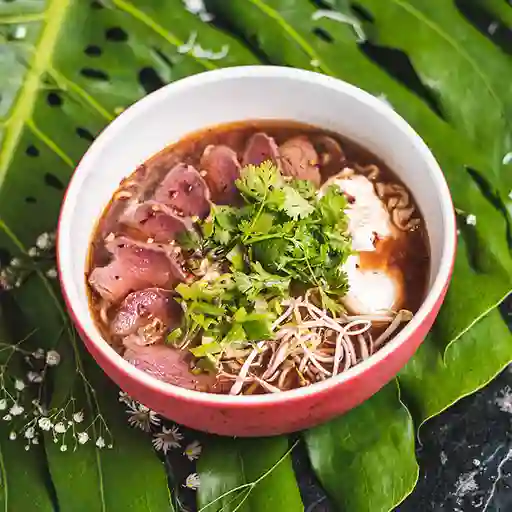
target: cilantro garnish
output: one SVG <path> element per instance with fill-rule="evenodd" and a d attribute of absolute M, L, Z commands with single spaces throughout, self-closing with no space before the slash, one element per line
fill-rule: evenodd
<path fill-rule="evenodd" d="M 309 182 L 284 178 L 272 163 L 266 162 L 258 166 L 245 166 L 236 184 L 244 201 L 241 207 L 213 205 L 210 217 L 198 225 L 203 237 L 195 237 L 185 242 L 184 247 L 194 246 L 201 254 L 202 260 L 219 269 L 190 284 L 181 284 L 176 288 L 184 313 L 184 325 L 180 327 L 179 337 L 174 330 L 168 337 L 168 342 L 185 346 L 196 341 L 201 334 L 201 344 L 190 349 L 196 357 L 204 358 L 203 367 L 208 369 L 208 362 L 214 365 L 227 350 L 236 352 L 251 347 L 253 342 L 272 338 L 272 324 L 280 313 L 280 303 L 290 296 L 293 285 L 316 289 L 324 307 L 334 311 L 340 307 L 333 298 L 347 292 L 347 277 L 342 267 L 351 252 L 351 241 L 347 230 L 346 199 L 336 186 L 331 186 L 320 197 Z"/>

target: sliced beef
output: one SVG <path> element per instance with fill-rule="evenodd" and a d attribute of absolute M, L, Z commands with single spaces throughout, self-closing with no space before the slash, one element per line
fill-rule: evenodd
<path fill-rule="evenodd" d="M 214 391 L 216 386 L 217 379 L 214 374 L 203 373 L 195 375 L 189 370 L 190 352 L 174 348 L 164 345 L 154 345 L 146 346 L 130 345 L 124 353 L 124 358 L 139 369 L 160 380 L 180 387 L 200 391 Z"/>
<path fill-rule="evenodd" d="M 182 310 L 178 303 L 174 300 L 170 291 L 158 288 L 148 288 L 130 293 L 120 305 L 110 325 L 110 330 L 113 335 L 125 337 L 129 335 L 137 334 L 141 339 L 141 344 L 148 344 L 160 341 L 164 334 L 180 324 Z"/>
<path fill-rule="evenodd" d="M 280 154 L 279 149 L 274 139 L 262 132 L 258 132 L 251 136 L 246 146 L 243 158 L 243 165 L 250 165 L 248 164 L 258 165 L 265 161 L 269 160 L 273 162 L 274 164 L 279 165 L 279 156 Z"/>
<path fill-rule="evenodd" d="M 174 247 L 157 244 L 146 244 L 124 237 L 118 237 L 104 245 L 112 255 L 112 260 L 106 266 L 94 268 L 89 277 L 89 283 L 94 291 L 101 295 L 104 299 L 112 303 L 117 303 L 133 291 L 154 286 L 159 287 L 171 287 L 184 280 L 185 275 L 180 263 L 180 254 Z"/>
<path fill-rule="evenodd" d="M 210 145 L 205 148 L 202 156 L 200 164 L 202 170 L 206 172 L 204 178 L 211 192 L 212 201 L 218 204 L 232 204 L 236 199 L 238 195 L 238 189 L 236 188 L 235 181 L 239 176 L 241 167 L 235 151 L 229 147 L 224 145 Z"/>
<path fill-rule="evenodd" d="M 279 150 L 281 157 L 282 175 L 289 176 L 303 180 L 308 180 L 317 186 L 320 186 L 321 178 L 318 166 L 318 156 L 316 151 L 309 139 L 304 136 L 300 136 L 290 139 L 280 146 Z"/>
<path fill-rule="evenodd" d="M 181 217 L 175 214 L 171 208 L 155 201 L 147 201 L 144 203 L 135 205 L 127 209 L 120 218 L 120 222 L 126 225 L 140 233 L 146 238 L 150 238 L 157 242 L 167 243 L 177 239 L 179 234 L 191 228 L 192 224 L 188 217 Z"/>
<path fill-rule="evenodd" d="M 321 173 L 324 179 L 328 178 L 340 172 L 346 164 L 346 157 L 339 143 L 332 137 L 325 135 L 318 135 L 313 139 L 313 143 L 319 155 L 319 162 L 321 170 Z"/>
<path fill-rule="evenodd" d="M 209 214 L 210 208 L 210 193 L 207 185 L 197 170 L 193 167 L 184 163 L 180 163 L 171 169 L 157 188 L 154 195 L 156 201 L 172 208 L 177 216 L 191 217 L 196 216 L 200 218 L 204 218 Z"/>

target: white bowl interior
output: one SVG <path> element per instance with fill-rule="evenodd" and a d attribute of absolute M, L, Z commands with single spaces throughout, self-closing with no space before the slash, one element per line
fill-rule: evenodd
<path fill-rule="evenodd" d="M 435 159 L 419 137 L 389 106 L 366 93 L 343 82 L 314 73 L 286 68 L 260 67 L 246 67 L 215 71 L 188 78 L 159 90 L 127 110 L 100 135 L 80 163 L 71 182 L 63 207 L 59 232 L 59 260 L 62 279 L 75 314 L 86 333 L 94 341 L 101 342 L 101 336 L 90 317 L 84 276 L 88 247 L 96 222 L 122 179 L 134 171 L 137 166 L 166 146 L 195 131 L 213 125 L 247 119 L 287 119 L 316 125 L 339 133 L 357 142 L 383 159 L 412 192 L 425 219 L 429 236 L 431 256 L 430 288 L 433 298 L 440 290 L 433 290 L 446 282 L 454 244 L 453 214 L 448 189 Z"/>

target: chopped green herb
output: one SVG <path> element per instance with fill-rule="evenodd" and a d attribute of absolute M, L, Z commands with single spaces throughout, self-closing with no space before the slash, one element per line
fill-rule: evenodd
<path fill-rule="evenodd" d="M 193 247 L 201 250 L 203 258 L 216 262 L 223 272 L 205 276 L 190 284 L 181 284 L 176 287 L 184 313 L 184 326 L 170 333 L 168 340 L 174 344 L 179 337 L 184 345 L 202 333 L 202 343 L 190 349 L 196 357 L 208 359 L 201 368 L 210 368 L 227 351 L 250 349 L 257 340 L 273 339 L 272 325 L 281 312 L 281 301 L 290 297 L 292 285 L 316 289 L 324 308 L 334 311 L 341 309 L 335 298 L 347 292 L 347 277 L 342 267 L 351 252 L 351 242 L 347 228 L 347 219 L 344 211 L 347 205 L 344 195 L 335 186 L 329 187 L 320 197 L 309 182 L 285 179 L 273 163 L 266 162 L 259 166 L 248 166 L 242 169 L 240 177 L 236 182 L 245 204 L 239 207 L 213 205 L 209 218 L 198 225 L 202 237 Z"/>

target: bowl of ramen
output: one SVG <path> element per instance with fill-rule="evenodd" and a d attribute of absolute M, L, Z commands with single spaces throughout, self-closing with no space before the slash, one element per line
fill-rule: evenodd
<path fill-rule="evenodd" d="M 190 427 L 218 434 L 242 436 L 273 435 L 307 428 L 346 412 L 374 394 L 395 376 L 417 349 L 434 322 L 450 281 L 456 246 L 456 226 L 450 194 L 442 172 L 425 143 L 388 104 L 340 80 L 308 71 L 266 66 L 221 69 L 186 78 L 154 92 L 125 111 L 101 133 L 76 168 L 63 202 L 58 233 L 58 265 L 64 297 L 81 338 L 102 369 L 130 396 L 158 413 Z"/>

